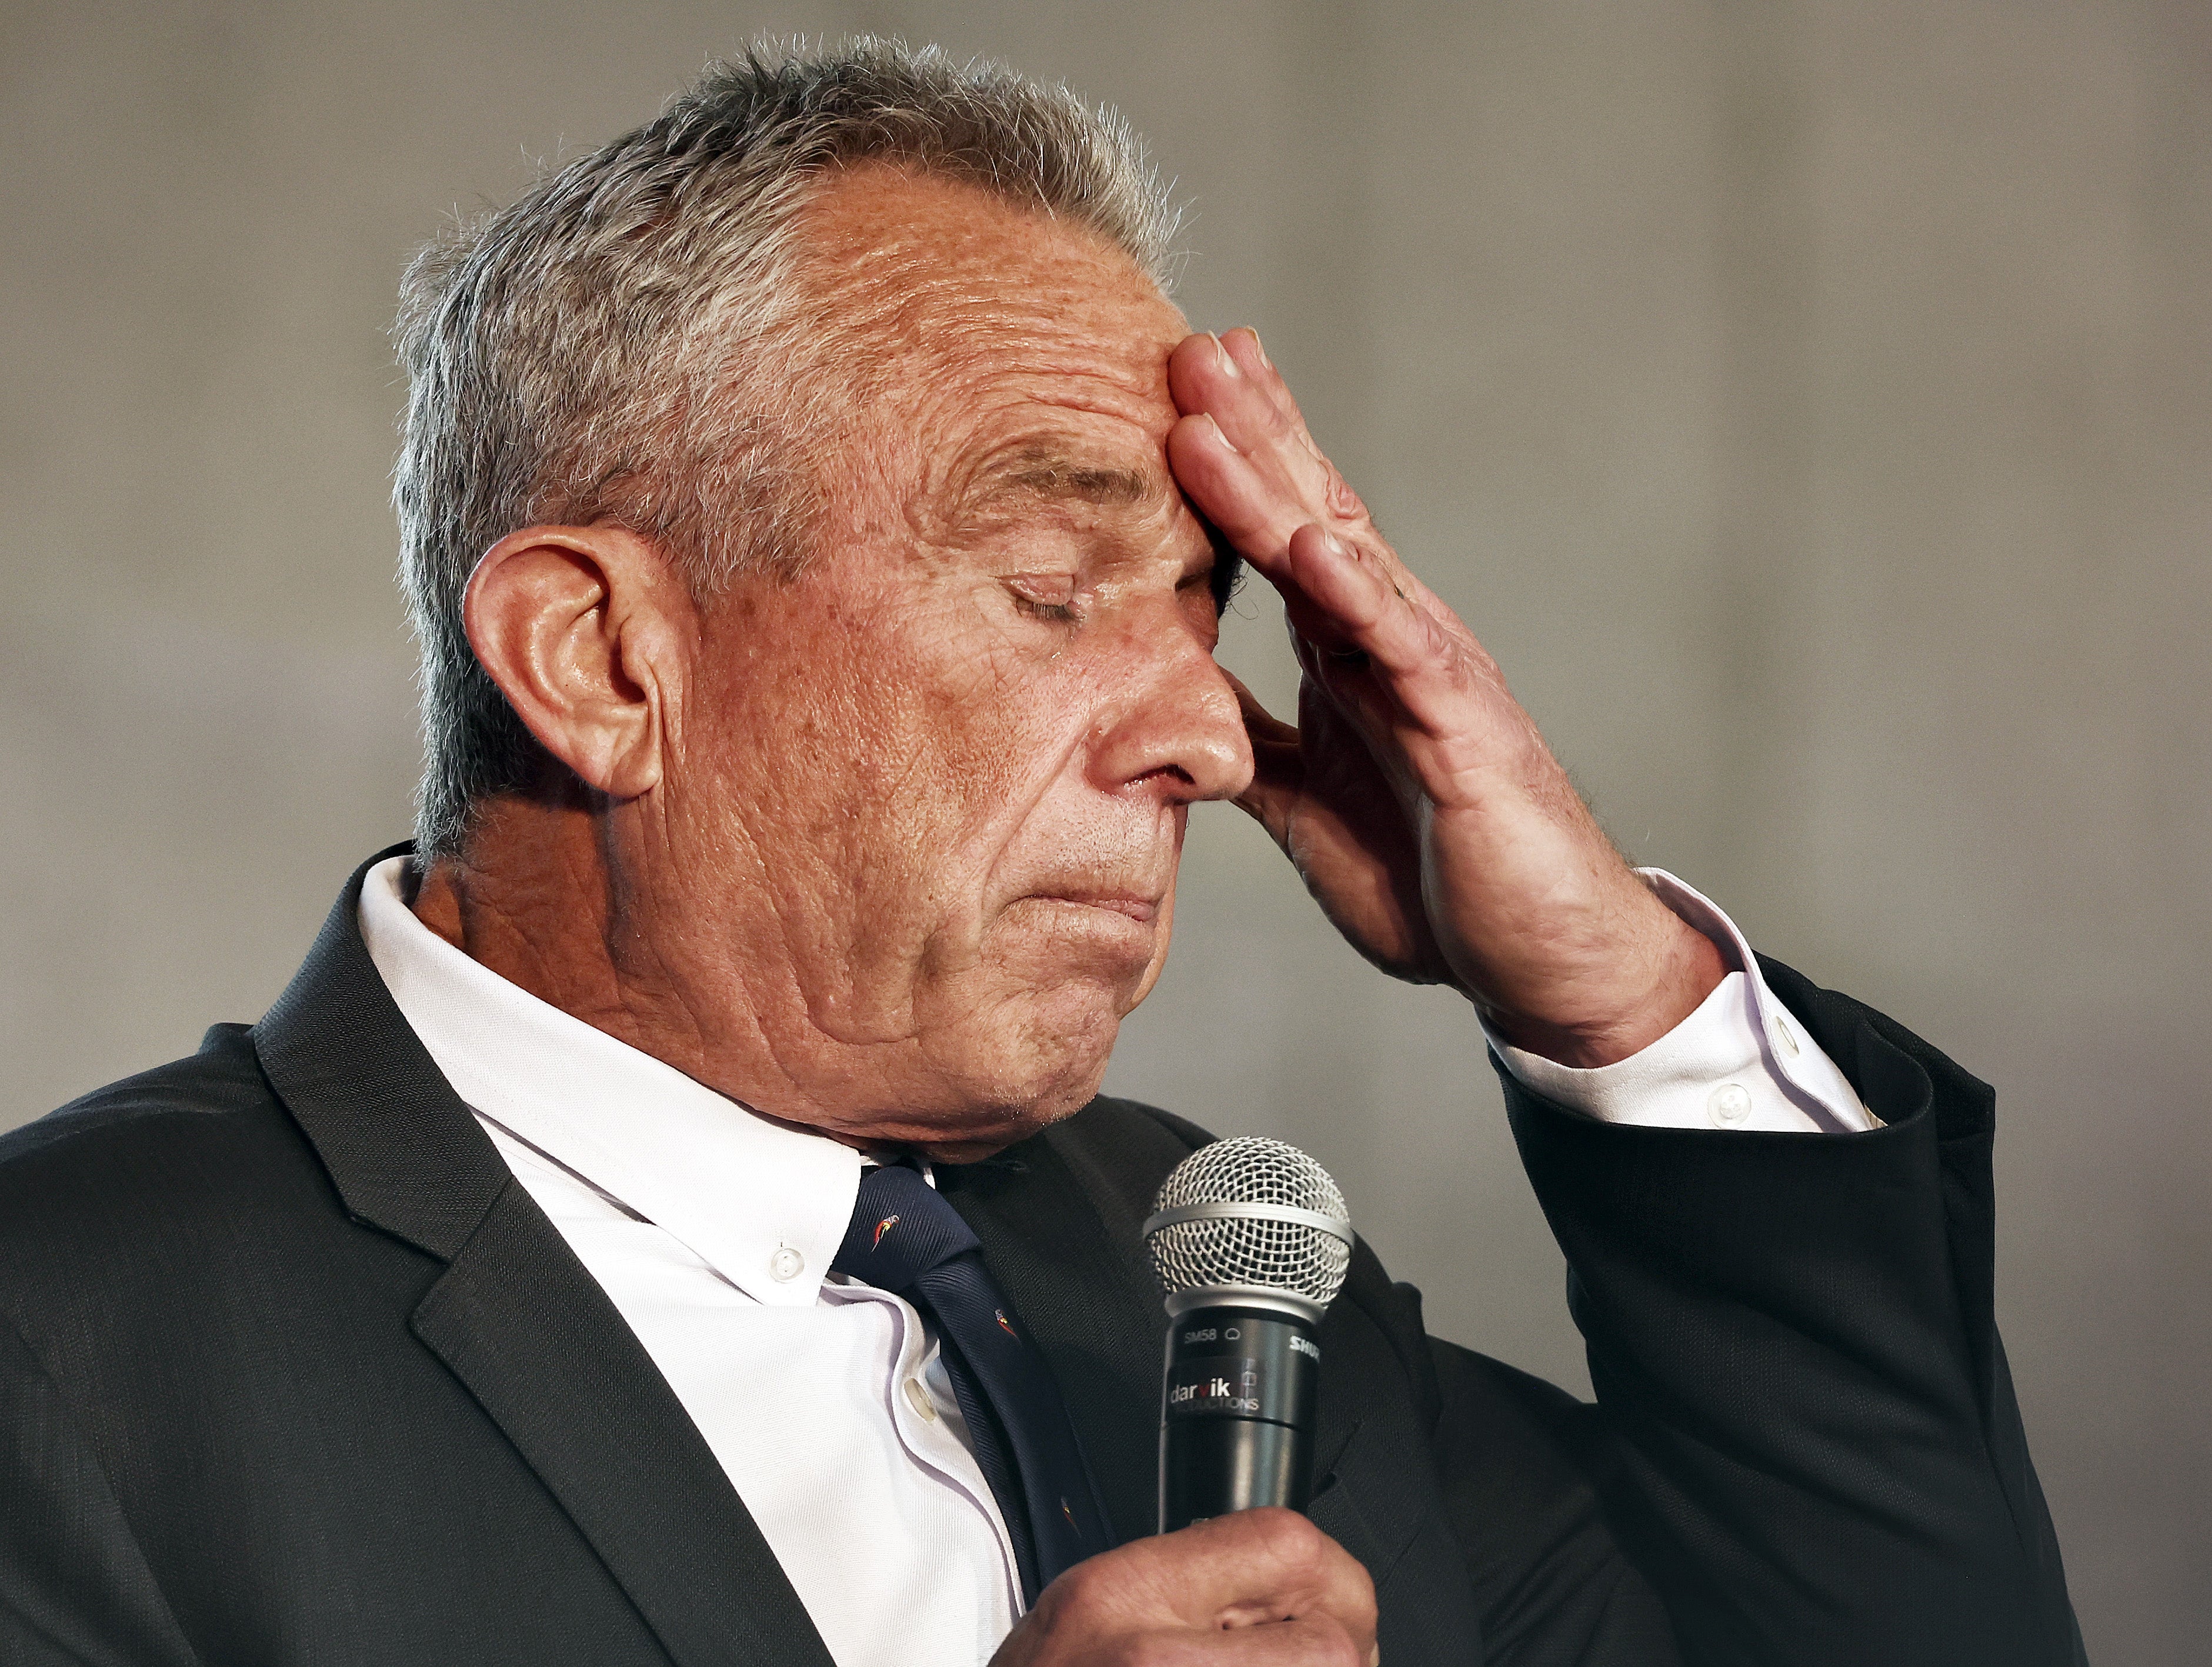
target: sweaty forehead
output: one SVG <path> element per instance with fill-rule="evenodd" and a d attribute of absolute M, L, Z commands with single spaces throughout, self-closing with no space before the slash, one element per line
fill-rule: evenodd
<path fill-rule="evenodd" d="M 1056 405 L 1075 419 L 1134 423 L 1157 440 L 1176 418 L 1166 383 L 1166 355 L 1188 329 L 1179 313 L 1130 257 L 1095 233 L 960 183 L 874 166 L 848 174 L 822 193 L 805 212 L 804 249 L 826 327 L 848 338 L 840 354 L 872 398 L 946 405 L 964 401 L 979 419 L 995 408 Z"/>

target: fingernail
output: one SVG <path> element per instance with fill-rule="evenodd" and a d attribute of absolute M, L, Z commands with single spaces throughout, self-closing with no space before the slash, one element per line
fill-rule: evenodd
<path fill-rule="evenodd" d="M 1233 454 L 1241 455 L 1220 427 L 1217 420 L 1209 413 L 1206 413 L 1204 419 L 1215 441 Z"/>
<path fill-rule="evenodd" d="M 1224 375 L 1233 378 L 1239 376 L 1241 373 L 1234 360 L 1218 334 L 1209 332 L 1214 342 L 1220 367 Z"/>
<path fill-rule="evenodd" d="M 1255 330 L 1252 333 L 1256 354 L 1263 366 L 1271 370 L 1274 368 L 1261 338 Z"/>
<path fill-rule="evenodd" d="M 1333 555 L 1342 556 L 1349 555 L 1351 552 L 1348 545 L 1330 530 L 1323 528 L 1322 533 L 1322 543 L 1326 549 Z"/>

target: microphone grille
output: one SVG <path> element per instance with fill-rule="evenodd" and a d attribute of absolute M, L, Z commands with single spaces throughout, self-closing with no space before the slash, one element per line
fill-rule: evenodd
<path fill-rule="evenodd" d="M 1348 1271 L 1352 1234 L 1341 1191 L 1325 1169 L 1309 1155 L 1285 1143 L 1263 1137 L 1243 1137 L 1218 1141 L 1194 1151 L 1164 1180 L 1145 1233 L 1154 1270 L 1170 1294 L 1222 1287 L 1257 1288 L 1294 1294 L 1325 1308 L 1338 1293 Z M 1162 1222 L 1159 1216 L 1200 1206 L 1260 1206 L 1249 1215 L 1231 1213 Z M 1271 1206 L 1327 1219 L 1333 1226 L 1263 1213 Z"/>

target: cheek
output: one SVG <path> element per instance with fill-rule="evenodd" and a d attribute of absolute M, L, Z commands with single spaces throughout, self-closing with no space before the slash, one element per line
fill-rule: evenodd
<path fill-rule="evenodd" d="M 1078 819 L 1063 809 L 1080 796 L 1079 712 L 1050 678 L 991 655 L 979 655 L 940 682 L 907 738 L 906 779 L 923 811 L 909 831 L 911 847 L 927 872 L 937 921 L 931 955 L 947 971 L 984 955 L 984 941 L 1000 914 L 1034 883 L 1037 869 L 1049 865 Z"/>
<path fill-rule="evenodd" d="M 718 685 L 732 692 L 713 706 L 689 771 L 687 864 L 726 863 L 726 852 L 744 852 L 744 877 L 773 912 L 751 934 L 775 933 L 814 1021 L 847 1041 L 874 1040 L 959 1021 L 958 1007 L 993 1004 L 996 993 L 976 987 L 998 876 L 1073 755 L 1068 693 L 1048 652 L 1030 653 L 975 627 L 975 610 L 919 606 L 912 597 L 830 601 L 793 617 L 757 619 L 747 652 L 732 655 Z"/>

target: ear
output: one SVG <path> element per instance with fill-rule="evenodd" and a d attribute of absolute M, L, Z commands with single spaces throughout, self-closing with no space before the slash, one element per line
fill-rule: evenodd
<path fill-rule="evenodd" d="M 462 602 L 465 630 L 477 658 L 533 736 L 589 786 L 617 799 L 634 798 L 654 788 L 662 778 L 668 721 L 678 702 L 692 609 L 687 589 L 651 543 L 619 527 L 535 526 L 509 534 L 479 560 Z"/>

